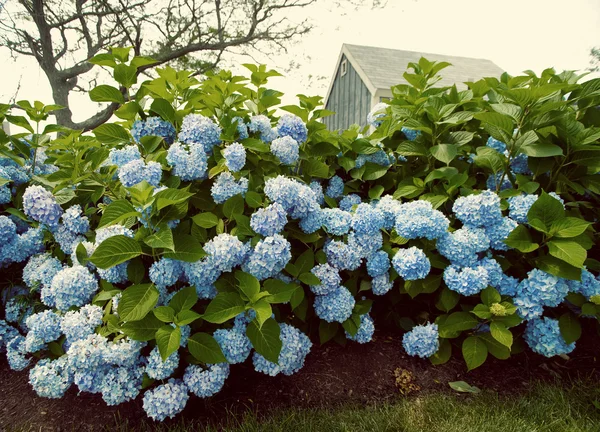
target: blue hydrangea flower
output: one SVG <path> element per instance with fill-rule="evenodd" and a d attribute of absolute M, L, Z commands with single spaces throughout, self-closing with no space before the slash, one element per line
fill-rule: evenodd
<path fill-rule="evenodd" d="M 395 199 L 390 195 L 385 195 L 377 202 L 376 206 L 379 211 L 383 214 L 384 221 L 383 228 L 388 230 L 394 227 L 396 220 L 401 204 L 401 202 Z M 341 200 L 340 202 L 340 208 L 341 206 Z"/>
<path fill-rule="evenodd" d="M 449 220 L 439 211 L 434 209 L 429 201 L 420 200 L 410 202 L 401 204 L 396 210 L 395 229 L 399 236 L 408 239 L 412 239 L 424 237 L 430 240 L 438 238 L 446 234 L 449 224 Z"/>
<path fill-rule="evenodd" d="M 323 188 L 319 182 L 317 181 L 312 181 L 309 185 L 310 189 L 314 192 L 316 201 L 319 205 L 323 205 L 324 203 L 324 193 Z"/>
<path fill-rule="evenodd" d="M 242 140 L 246 139 L 249 137 L 248 128 L 244 121 L 241 117 L 235 117 L 232 119 L 232 123 L 237 123 L 237 131 L 239 135 L 239 139 Z"/>
<path fill-rule="evenodd" d="M 299 147 L 298 142 L 289 136 L 283 136 L 285 137 L 278 138 L 272 141 L 271 146 L 271 153 L 277 157 L 282 164 L 289 165 L 294 165 L 298 161 L 299 155 Z"/>
<path fill-rule="evenodd" d="M 104 228 L 100 228 L 96 230 L 96 234 L 95 243 L 97 247 L 105 240 L 111 237 L 119 235 L 123 235 L 133 239 L 134 235 L 132 230 L 121 225 L 115 224 Z"/>
<path fill-rule="evenodd" d="M 222 172 L 216 179 L 211 188 L 211 194 L 216 204 L 220 204 L 223 203 L 230 198 L 236 195 L 240 194 L 244 196 L 248 189 L 248 178 L 243 177 L 236 181 L 235 177 L 229 172 Z"/>
<path fill-rule="evenodd" d="M 47 344 L 39 337 L 32 333 L 27 333 L 25 340 L 25 353 L 34 353 L 43 350 L 47 349 Z"/>
<path fill-rule="evenodd" d="M 8 241 L 0 244 L 0 268 L 6 266 L 11 263 L 19 263 L 24 261 L 33 255 L 42 252 L 44 249 L 44 228 L 30 228 L 25 232 L 14 237 Z"/>
<path fill-rule="evenodd" d="M 361 265 L 361 258 L 357 250 L 340 241 L 331 241 L 325 245 L 324 250 L 329 264 L 341 270 L 355 270 Z"/>
<path fill-rule="evenodd" d="M 335 208 L 328 209 L 322 209 L 323 225 L 326 231 L 331 234 L 339 236 L 346 234 L 350 231 L 351 226 L 353 218 L 352 214 L 347 211 Z"/>
<path fill-rule="evenodd" d="M 384 273 L 384 274 L 374 277 L 371 282 L 371 289 L 374 295 L 384 295 L 392 289 L 394 283 L 389 280 L 389 273 Z"/>
<path fill-rule="evenodd" d="M 370 342 L 374 333 L 375 328 L 373 319 L 367 314 L 360 315 L 360 325 L 357 333 L 353 336 L 346 331 L 346 336 L 348 339 L 362 344 Z"/>
<path fill-rule="evenodd" d="M 132 161 L 136 160 L 141 159 L 141 153 L 136 145 L 130 145 L 124 147 L 121 149 L 111 149 L 109 154 L 108 161 L 108 165 L 115 165 L 121 167 Z"/>
<path fill-rule="evenodd" d="M 133 124 L 131 130 L 132 135 L 135 141 L 139 143 L 141 138 L 145 136 L 155 136 L 162 137 L 168 145 L 172 144 L 176 135 L 175 127 L 169 122 L 161 119 L 160 117 L 155 116 L 153 117 L 149 117 L 145 120 L 136 120 Z"/>
<path fill-rule="evenodd" d="M 395 160 L 394 155 L 388 155 L 384 150 L 380 150 L 372 154 L 367 155 L 363 154 L 359 154 L 355 162 L 355 168 L 360 168 L 364 166 L 366 162 L 368 162 L 383 166 L 390 166 Z"/>
<path fill-rule="evenodd" d="M 595 278 L 593 274 L 584 268 L 581 274 L 581 281 L 570 280 L 566 281 L 570 291 L 584 295 L 588 300 L 595 296 L 600 295 L 600 280 Z"/>
<path fill-rule="evenodd" d="M 531 175 L 532 171 L 529 169 L 528 162 L 528 156 L 522 153 L 513 158 L 510 162 L 510 167 L 512 171 L 516 174 Z"/>
<path fill-rule="evenodd" d="M 473 265 L 477 262 L 478 258 L 477 254 L 485 251 L 490 247 L 490 242 L 486 235 L 484 230 L 480 228 L 474 228 L 464 227 L 451 233 L 447 233 L 437 239 L 437 249 L 440 254 L 448 259 L 454 264 L 461 266 L 466 266 Z"/>
<path fill-rule="evenodd" d="M 352 209 L 354 205 L 359 205 L 362 201 L 359 195 L 355 194 L 350 194 L 345 196 L 340 200 L 339 204 L 339 208 L 344 211 L 349 213 Z"/>
<path fill-rule="evenodd" d="M 372 126 L 376 128 L 380 126 L 382 122 L 382 118 L 384 118 L 387 114 L 386 112 L 389 105 L 384 102 L 378 102 L 367 115 L 367 123 Z"/>
<path fill-rule="evenodd" d="M 278 365 L 267 360 L 261 355 L 255 352 L 253 356 L 253 363 L 256 371 L 272 376 L 282 373 L 289 376 L 297 372 L 303 367 L 305 359 L 313 344 L 306 335 L 296 328 L 288 324 L 280 323 L 280 339 L 282 342 L 282 347 L 278 359 Z"/>
<path fill-rule="evenodd" d="M 49 287 L 54 276 L 63 268 L 61 263 L 57 258 L 53 257 L 49 254 L 41 254 L 32 256 L 24 268 L 22 278 L 23 280 L 29 288 L 36 288 L 39 286 L 45 286 Z"/>
<path fill-rule="evenodd" d="M 248 126 L 249 131 L 253 133 L 260 132 L 260 139 L 266 143 L 270 143 L 272 141 L 277 138 L 278 132 L 271 127 L 270 121 L 268 117 L 264 115 L 258 115 L 250 117 L 250 122 Z"/>
<path fill-rule="evenodd" d="M 17 233 L 16 226 L 11 219 L 7 217 L 2 215 L 0 218 L 0 239 L 2 239 L 2 242 L 10 242 L 17 237 Z"/>
<path fill-rule="evenodd" d="M 533 269 L 528 274 L 528 278 L 521 281 L 517 287 L 516 297 L 513 302 L 517 307 L 517 312 L 523 319 L 531 319 L 540 316 L 543 312 L 543 306 L 553 307 L 558 306 L 568 294 L 569 287 L 564 279 L 555 276 L 538 269 Z"/>
<path fill-rule="evenodd" d="M 406 333 L 403 337 L 402 343 L 405 350 L 409 355 L 424 358 L 430 357 L 438 351 L 439 347 L 439 336 L 437 324 L 430 323 L 423 325 L 415 326 L 410 332 Z"/>
<path fill-rule="evenodd" d="M 392 264 L 399 276 L 406 280 L 415 280 L 424 279 L 429 273 L 431 269 L 430 261 L 422 250 L 414 246 L 407 249 L 399 249 L 392 259 Z"/>
<path fill-rule="evenodd" d="M 503 154 L 507 151 L 507 147 L 505 143 L 494 138 L 490 136 L 487 141 L 486 146 L 487 146 L 497 151 L 498 153 Z"/>
<path fill-rule="evenodd" d="M 302 143 L 306 142 L 308 134 L 308 130 L 301 118 L 295 115 L 291 114 L 285 114 L 279 119 L 277 127 L 277 131 L 280 137 L 284 137 L 288 136 L 298 143 Z M 273 145 L 275 142 L 273 140 Z"/>
<path fill-rule="evenodd" d="M 479 261 L 478 264 L 484 267 L 488 274 L 488 284 L 495 288 L 499 287 L 502 282 L 504 274 L 501 266 L 496 260 L 492 258 L 485 257 Z"/>
<path fill-rule="evenodd" d="M 29 329 L 29 333 L 41 339 L 45 343 L 53 341 L 59 338 L 62 333 L 60 325 L 61 321 L 61 317 L 53 311 L 48 310 L 34 314 L 28 317 L 26 321 L 27 328 Z"/>
<path fill-rule="evenodd" d="M 343 195 L 344 185 L 343 179 L 336 175 L 330 179 L 328 186 L 324 194 L 331 198 L 338 198 Z"/>
<path fill-rule="evenodd" d="M 61 224 L 53 231 L 53 235 L 55 240 L 60 246 L 61 250 L 67 254 L 71 254 L 75 251 L 78 244 L 85 241 L 85 237 L 78 234 L 69 230 L 66 226 Z"/>
<path fill-rule="evenodd" d="M 225 158 L 225 163 L 227 167 L 230 171 L 235 172 L 240 171 L 244 166 L 246 162 L 246 151 L 243 145 L 239 143 L 235 142 L 227 146 L 223 149 L 222 153 Z"/>
<path fill-rule="evenodd" d="M 486 185 L 487 189 L 494 191 L 498 190 L 501 191 L 513 188 L 513 186 L 508 176 L 501 172 L 489 175 L 486 181 Z"/>
<path fill-rule="evenodd" d="M 312 212 L 319 210 L 320 207 L 316 200 L 315 194 L 310 187 L 293 179 L 281 175 L 274 178 L 268 179 L 265 184 L 264 191 L 267 197 L 273 202 L 278 202 L 293 219 L 301 219 L 306 217 Z"/>
<path fill-rule="evenodd" d="M 313 293 L 317 295 L 326 295 L 338 289 L 341 282 L 341 278 L 337 269 L 326 263 L 324 264 L 320 264 L 311 269 L 311 273 L 318 277 L 321 282 L 319 285 L 311 285 L 310 288 Z"/>
<path fill-rule="evenodd" d="M 240 329 L 238 326 L 231 329 L 219 329 L 214 332 L 213 336 L 221 348 L 228 362 L 231 364 L 243 363 L 249 356 L 252 348 L 250 341 L 245 333 L 245 329 Z"/>
<path fill-rule="evenodd" d="M 533 351 L 546 357 L 552 357 L 558 355 L 567 354 L 571 352 L 575 349 L 575 342 L 567 345 L 561 334 L 558 320 L 547 317 L 532 319 L 528 322 L 523 336 L 527 344 Z"/>
<path fill-rule="evenodd" d="M 207 257 L 194 263 L 182 263 L 185 277 L 191 286 L 201 287 L 214 284 L 222 273 L 216 266 L 214 257 Z M 228 263 L 228 267 L 218 266 L 224 268 L 228 271 L 235 266 L 245 258 L 246 250 L 244 245 L 240 241 L 239 245 L 235 240 L 224 237 L 217 240 L 217 245 L 213 244 L 214 250 L 218 251 L 217 256 L 218 260 L 223 252 L 223 248 L 227 246 L 227 242 L 231 241 L 236 248 L 241 248 L 236 252 L 240 254 L 235 261 Z"/>
<path fill-rule="evenodd" d="M 358 205 L 353 214 L 351 226 L 354 231 L 358 234 L 373 234 L 380 231 L 384 223 L 384 218 L 382 213 L 377 209 L 369 204 L 363 203 Z"/>
<path fill-rule="evenodd" d="M 226 233 L 223 233 L 218 235 L 205 244 L 204 249 L 211 257 L 210 263 L 218 270 L 222 272 L 230 272 L 235 267 L 242 265 L 248 255 L 250 250 L 249 245 L 243 243 L 236 237 Z"/>
<path fill-rule="evenodd" d="M 455 202 L 452 209 L 458 219 L 466 225 L 473 227 L 485 227 L 499 224 L 502 220 L 502 214 L 500 206 L 500 199 L 496 193 L 488 190 L 476 194 L 472 194 L 467 196 L 459 197 Z"/>
<path fill-rule="evenodd" d="M 22 335 L 17 335 L 12 339 L 7 342 L 6 347 L 6 356 L 10 369 L 16 371 L 20 371 L 26 368 L 29 364 L 31 360 L 25 357 L 27 353 L 25 339 Z"/>
<path fill-rule="evenodd" d="M 66 311 L 73 306 L 82 306 L 90 302 L 93 295 L 98 289 L 98 282 L 90 272 L 84 267 L 78 266 L 66 268 L 57 272 L 52 280 L 48 297 L 44 303 L 48 306 L 53 306 L 62 311 Z"/>
<path fill-rule="evenodd" d="M 184 144 L 177 142 L 169 147 L 166 158 L 167 162 L 173 169 L 173 174 L 179 177 L 184 181 L 202 180 L 206 178 L 208 166 L 207 161 L 207 155 L 203 145 L 199 143 Z"/>
<path fill-rule="evenodd" d="M 0 320 L 0 352 L 4 352 L 8 343 L 9 342 L 16 337 L 20 335 L 18 330 L 10 325 L 7 324 L 5 320 Z"/>
<path fill-rule="evenodd" d="M 201 398 L 206 398 L 212 396 L 220 391 L 229 375 L 230 369 L 229 365 L 226 363 L 221 363 L 219 364 L 207 365 L 207 370 L 198 365 L 190 365 L 186 368 L 183 380 L 190 392 Z"/>
<path fill-rule="evenodd" d="M 11 202 L 12 198 L 11 190 L 6 186 L 8 185 L 3 185 L 1 186 L 0 187 L 0 204 L 7 204 Z M 0 175 L 1 178 L 3 176 L 1 175 Z"/>
<path fill-rule="evenodd" d="M 68 342 L 72 343 L 78 340 L 82 340 L 93 334 L 96 328 L 101 325 L 104 312 L 101 307 L 94 305 L 85 305 L 80 310 L 67 312 L 62 318 L 60 325 L 61 332 L 65 334 Z M 113 303 L 113 307 L 115 307 L 114 302 Z"/>
<path fill-rule="evenodd" d="M 158 187 L 162 176 L 162 169 L 159 163 L 153 161 L 146 163 L 141 159 L 136 159 L 124 165 L 119 169 L 118 174 L 119 179 L 124 187 L 131 187 L 143 181 L 147 182 L 154 187 Z"/>
<path fill-rule="evenodd" d="M 311 234 L 319 230 L 323 226 L 324 220 L 324 215 L 322 209 L 317 209 L 319 210 L 312 211 L 307 215 L 301 219 L 299 225 L 303 232 L 307 234 Z"/>
<path fill-rule="evenodd" d="M 180 380 L 171 379 L 166 383 L 145 392 L 143 399 L 143 407 L 147 415 L 155 421 L 163 421 L 167 418 L 173 418 L 183 410 L 189 398 L 187 386 Z"/>
<path fill-rule="evenodd" d="M 443 277 L 446 284 L 449 289 L 465 296 L 469 296 L 478 293 L 487 287 L 489 283 L 487 270 L 481 265 L 470 267 L 460 267 L 456 265 L 449 265 L 444 271 Z"/>
<path fill-rule="evenodd" d="M 157 346 L 151 352 L 147 359 L 147 363 L 145 371 L 148 376 L 153 379 L 160 380 L 165 379 L 171 376 L 179 364 L 179 355 L 178 351 L 173 352 L 166 360 L 163 361 Z"/>
<path fill-rule="evenodd" d="M 260 280 L 263 280 L 273 276 L 283 270 L 291 258 L 291 245 L 283 236 L 276 234 L 273 236 L 269 236 L 258 242 L 249 256 L 248 260 L 243 266 L 244 271 L 248 272 Z"/>
<path fill-rule="evenodd" d="M 33 307 L 26 301 L 21 301 L 17 298 L 13 297 L 6 302 L 5 307 L 5 320 L 12 323 L 19 324 L 22 328 L 27 329 L 26 321 L 28 317 L 33 314 Z"/>
<path fill-rule="evenodd" d="M 46 359 L 40 360 L 29 372 L 29 382 L 38 396 L 48 398 L 57 399 L 63 397 L 66 391 L 73 382 L 72 374 L 68 367 L 66 355 L 53 361 Z"/>
<path fill-rule="evenodd" d="M 527 214 L 531 207 L 535 202 L 539 196 L 530 194 L 528 195 L 521 195 L 509 198 L 508 200 L 509 204 L 509 217 L 515 221 L 519 223 L 527 223 L 528 221 Z"/>
<path fill-rule="evenodd" d="M 496 287 L 500 294 L 502 295 L 514 297 L 517 292 L 517 288 L 519 284 L 519 280 L 511 276 L 503 274 L 500 282 L 498 286 Z"/>
<path fill-rule="evenodd" d="M 247 326 L 250 322 L 256 318 L 256 310 L 251 309 L 237 315 L 234 319 L 234 327 L 238 329 L 238 331 L 245 332 Z"/>
<path fill-rule="evenodd" d="M 503 217 L 500 223 L 490 226 L 484 227 L 486 236 L 490 239 L 490 248 L 496 250 L 501 251 L 505 251 L 510 248 L 504 243 L 510 233 L 518 226 L 517 222 L 512 219 L 508 217 Z"/>
<path fill-rule="evenodd" d="M 23 209 L 26 215 L 30 217 L 34 220 L 52 227 L 57 225 L 62 214 L 63 210 L 57 202 L 51 192 L 47 191 L 43 187 L 35 185 L 28 186 L 23 195 Z"/>
<path fill-rule="evenodd" d="M 81 206 L 77 204 L 70 207 L 63 213 L 62 218 L 63 223 L 66 229 L 74 233 L 83 234 L 90 230 L 90 226 L 89 221 L 87 217 L 82 214 L 83 212 Z"/>
<path fill-rule="evenodd" d="M 212 147 L 221 143 L 220 137 L 221 129 L 214 121 L 200 114 L 188 114 L 183 119 L 180 131 L 178 137 L 179 141 L 189 144 L 194 143 L 198 143 L 202 145 L 206 153 L 211 154 L 212 152 Z"/>
<path fill-rule="evenodd" d="M 255 232 L 264 236 L 271 236 L 282 231 L 287 222 L 287 214 L 284 208 L 278 203 L 276 202 L 263 209 L 262 208 L 255 211 L 251 216 L 250 225 Z"/>
<path fill-rule="evenodd" d="M 100 386 L 100 392 L 104 401 L 110 406 L 114 406 L 136 398 L 141 390 L 143 379 L 144 368 L 138 365 L 131 367 L 110 367 L 102 378 Z"/>
<path fill-rule="evenodd" d="M 351 232 L 348 237 L 348 246 L 354 249 L 360 258 L 365 258 L 379 250 L 383 244 L 383 234 L 379 231 L 371 233 L 365 233 L 361 234 L 356 232 Z"/>
<path fill-rule="evenodd" d="M 149 278 L 155 285 L 163 287 L 168 287 L 175 284 L 183 274 L 182 262 L 176 260 L 165 258 L 161 258 L 152 264 L 149 270 Z"/>
<path fill-rule="evenodd" d="M 347 288 L 340 286 L 338 289 L 326 295 L 320 295 L 315 297 L 314 306 L 315 312 L 318 317 L 328 322 L 338 322 L 342 323 L 351 317 L 355 303 L 355 299 Z"/>
<path fill-rule="evenodd" d="M 417 139 L 417 137 L 421 135 L 421 131 L 405 128 L 407 127 L 402 127 L 401 132 L 405 135 L 408 140 L 413 141 Z"/>
<path fill-rule="evenodd" d="M 389 256 L 386 251 L 381 250 L 367 257 L 367 271 L 369 275 L 373 278 L 380 276 L 387 273 L 390 267 L 390 261 Z"/>

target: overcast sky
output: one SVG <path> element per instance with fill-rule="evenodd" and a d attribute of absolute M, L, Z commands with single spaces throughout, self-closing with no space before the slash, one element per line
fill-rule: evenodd
<path fill-rule="evenodd" d="M 347 43 L 443 54 L 490 59 L 513 76 L 528 68 L 537 72 L 551 66 L 560 71 L 566 69 L 585 70 L 589 65 L 589 51 L 594 46 L 600 46 L 600 0 L 388 0 L 387 6 L 378 10 L 363 8 L 358 10 L 333 8 L 328 0 L 319 0 L 317 5 L 294 14 L 294 20 L 309 16 L 315 27 L 314 31 L 290 48 L 287 56 L 257 58 L 272 67 L 282 70 L 292 62 L 298 63 L 296 68 L 284 77 L 271 80 L 272 87 L 286 93 L 286 103 L 294 102 L 296 93 L 325 95 L 330 78 L 333 73 L 342 44 Z M 32 59 L 21 59 L 14 63 L 5 50 L 0 49 L 0 61 L 3 66 L 1 74 L 0 101 L 6 101 L 13 96 L 21 80 L 18 99 L 37 99 L 51 104 L 51 95 L 45 75 Z M 96 104 L 79 99 L 71 101 L 78 120 L 94 112 Z"/>

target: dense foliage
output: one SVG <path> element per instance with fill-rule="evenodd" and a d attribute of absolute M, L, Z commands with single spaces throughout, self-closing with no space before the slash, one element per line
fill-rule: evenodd
<path fill-rule="evenodd" d="M 132 90 L 136 60 L 124 49 L 114 49 L 102 57 L 113 70 L 120 88 L 101 84 L 90 93 L 94 100 L 122 104 L 116 112 L 121 121 L 101 125 L 90 135 L 51 125 L 39 127 L 58 106 L 18 102 L 26 117 L 6 105 L 0 106 L 0 117 L 28 132 L 0 136 L 0 257 L 5 315 L 0 324 L 0 344 L 12 369 L 30 368 L 30 383 L 40 396 L 58 398 L 72 385 L 85 392 L 100 393 L 107 404 L 118 404 L 143 394 L 143 409 L 157 421 L 180 413 L 191 394 L 206 398 L 220 391 L 232 365 L 251 359 L 257 372 L 291 375 L 300 369 L 314 342 L 370 342 L 376 325 L 401 328 L 405 352 L 441 364 L 461 349 L 469 370 L 482 365 L 489 354 L 503 360 L 525 347 L 546 356 L 570 354 L 581 333 L 580 319 L 597 319 L 600 311 L 600 263 L 587 254 L 596 246 L 600 179 L 600 79 L 578 84 L 580 77 L 570 72 L 481 79 L 462 91 L 434 86 L 445 64 L 422 60 L 403 75 L 409 84 L 393 87 L 394 98 L 372 110 L 367 127 L 329 132 L 319 119 L 332 113 L 320 108 L 321 98 L 299 95 L 299 106 L 279 106 L 282 94 L 266 87 L 267 79 L 278 74 L 262 66 L 246 65 L 251 79 L 221 71 L 199 82 L 190 72 L 159 68 L 159 77 Z"/>

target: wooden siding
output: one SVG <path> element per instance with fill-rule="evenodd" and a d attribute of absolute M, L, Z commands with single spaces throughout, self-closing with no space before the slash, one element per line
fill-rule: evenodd
<path fill-rule="evenodd" d="M 342 56 L 327 104 L 325 108 L 337 113 L 324 119 L 325 124 L 330 130 L 345 129 L 354 124 L 358 124 L 362 126 L 366 125 L 366 119 L 371 107 L 371 96 L 370 92 L 350 62 L 343 56 Z M 347 60 L 347 71 L 344 76 L 340 75 L 342 71 L 341 62 Z"/>

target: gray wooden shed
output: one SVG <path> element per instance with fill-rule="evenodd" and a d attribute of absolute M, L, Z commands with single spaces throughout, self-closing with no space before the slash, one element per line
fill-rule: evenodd
<path fill-rule="evenodd" d="M 487 76 L 500 76 L 504 71 L 490 60 L 425 53 L 357 45 L 343 44 L 325 100 L 325 108 L 337 113 L 323 119 L 329 129 L 344 129 L 353 124 L 365 125 L 367 115 L 376 104 L 392 97 L 391 87 L 406 82 L 402 75 L 407 69 L 409 62 L 418 62 L 420 58 L 424 57 L 431 61 L 447 61 L 453 65 L 441 71 L 442 80 L 437 84 L 443 86 L 456 84 L 458 89 L 466 89 L 464 82 L 474 81 Z"/>

